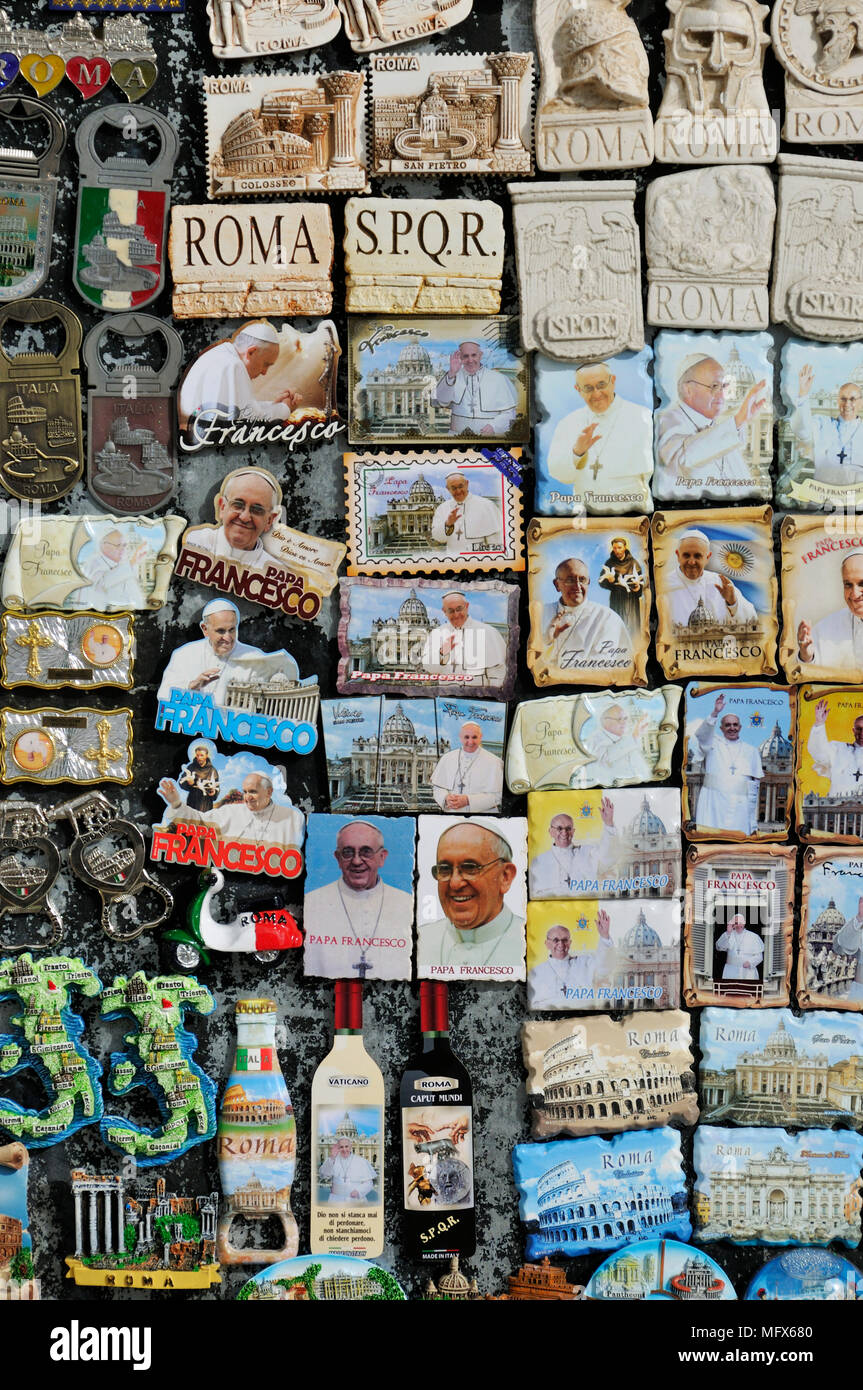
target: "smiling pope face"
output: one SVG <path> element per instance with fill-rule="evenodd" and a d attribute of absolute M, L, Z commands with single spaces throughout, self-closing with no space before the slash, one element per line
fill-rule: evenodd
<path fill-rule="evenodd" d="M 477 824 L 462 824 L 444 832 L 438 843 L 437 863 L 452 865 L 451 878 L 438 880 L 438 895 L 444 913 L 453 926 L 462 931 L 474 930 L 489 922 L 502 911 L 505 894 L 515 878 L 517 870 L 514 863 L 497 859 L 498 851 L 496 838 L 487 830 Z M 482 873 L 469 879 L 461 871 L 461 865 L 471 862 L 483 866 Z"/>

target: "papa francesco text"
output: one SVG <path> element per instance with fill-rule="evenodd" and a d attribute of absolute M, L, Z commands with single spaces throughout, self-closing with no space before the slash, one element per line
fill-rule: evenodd
<path fill-rule="evenodd" d="M 291 879 L 299 876 L 303 868 L 303 857 L 298 849 L 219 839 L 213 827 L 179 823 L 169 830 L 153 829 L 150 860 L 181 865 L 194 864 L 203 868 L 208 867 Z"/>
<path fill-rule="evenodd" d="M 167 729 L 191 738 L 204 737 L 211 739 L 220 738 L 233 743 L 256 748 L 274 747 L 281 751 L 302 754 L 311 752 L 318 742 L 317 729 L 308 722 L 295 723 L 289 720 L 243 711 L 238 711 L 215 705 L 211 696 L 173 688 L 169 700 L 159 700 L 155 724 L 156 731 Z"/>

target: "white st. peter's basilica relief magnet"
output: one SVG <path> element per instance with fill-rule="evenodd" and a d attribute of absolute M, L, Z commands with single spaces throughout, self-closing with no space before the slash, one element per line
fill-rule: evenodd
<path fill-rule="evenodd" d="M 782 629 L 780 658 L 789 682 L 820 681 L 851 683 L 863 681 L 863 537 L 855 533 L 853 518 L 847 530 L 842 519 L 787 514 L 780 523 L 782 563 Z"/>

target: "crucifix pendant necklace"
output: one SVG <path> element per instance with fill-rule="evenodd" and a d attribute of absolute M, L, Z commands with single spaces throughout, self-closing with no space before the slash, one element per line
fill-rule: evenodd
<path fill-rule="evenodd" d="M 356 970 L 360 980 L 364 979 L 373 966 L 367 961 L 366 948 L 361 945 L 361 938 L 352 920 L 339 883 L 338 888 L 339 897 L 344 913 L 360 951 L 360 960 L 351 967 Z M 377 914 L 371 935 L 373 940 L 377 935 L 377 931 L 381 918 L 384 898 L 383 885 L 381 885 L 380 901 Z"/>

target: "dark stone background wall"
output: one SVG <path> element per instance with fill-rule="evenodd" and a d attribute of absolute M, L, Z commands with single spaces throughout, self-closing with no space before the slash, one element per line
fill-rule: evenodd
<path fill-rule="evenodd" d="M 473 1075 L 479 1248 L 469 1267 L 485 1292 L 502 1292 L 507 1274 L 524 1258 L 509 1150 L 530 1136 L 518 1030 L 526 1011 L 524 986 L 459 985 L 451 988 L 452 1042 Z M 303 979 L 300 953 L 288 953 L 272 967 L 224 955 L 198 975 L 219 1000 L 215 1014 L 189 1024 L 200 1040 L 196 1059 L 222 1089 L 234 1053 L 233 1003 L 242 994 L 269 993 L 279 1000 L 279 1058 L 294 1102 L 298 1131 L 298 1164 L 292 1204 L 299 1223 L 301 1252 L 308 1248 L 310 1088 L 315 1067 L 331 1046 L 333 984 Z M 203 0 L 187 0 L 187 15 L 149 18 L 160 76 L 142 103 L 169 116 L 182 142 L 173 187 L 174 202 L 204 202 L 206 193 L 202 74 L 266 71 L 285 78 L 296 72 L 365 65 L 342 34 L 328 47 L 250 64 L 220 63 L 212 57 Z M 106 786 L 108 796 L 144 829 L 163 808 L 154 788 L 160 777 L 178 772 L 187 740 L 153 732 L 155 682 L 174 646 L 197 637 L 197 613 L 214 592 L 176 580 L 163 611 L 137 619 L 138 653 L 135 690 L 92 695 L 89 702 L 107 707 L 131 703 L 135 712 L 135 784 L 128 789 Z M 283 484 L 291 524 L 323 537 L 344 538 L 342 435 L 331 443 L 300 448 L 285 457 L 278 449 L 201 453 L 181 459 L 176 512 L 211 521 L 213 499 L 222 475 L 243 463 L 270 466 Z M 94 1125 L 60 1146 L 32 1151 L 30 1198 L 34 1251 L 44 1299 L 104 1300 L 109 1296 L 64 1282 L 63 1256 L 74 1249 L 73 1211 L 68 1184 L 68 1168 L 84 1164 L 112 1172 L 125 1160 L 104 1146 Z M 409 1294 L 420 1295 L 426 1274 L 400 1258 L 397 1080 L 418 1038 L 417 985 L 381 982 L 365 990 L 365 1036 L 368 1049 L 383 1071 L 389 1093 L 386 1210 L 387 1244 L 382 1263 L 396 1272 Z M 86 104 L 66 79 L 46 99 L 67 121 L 69 135 L 61 176 L 50 279 L 39 294 L 71 305 L 89 330 L 99 319 L 75 293 L 70 275 L 78 178 L 73 136 L 81 118 L 96 109 L 126 102 L 113 83 Z M 148 934 L 129 946 L 114 945 L 100 932 L 96 901 L 64 871 L 56 891 L 67 925 L 66 950 L 96 968 L 105 983 L 140 968 L 153 975 L 162 969 L 157 940 Z M 335 695 L 337 593 L 312 625 L 241 602 L 243 640 L 268 648 L 284 646 L 298 658 L 302 674 L 317 673 L 324 696 Z M 533 37 L 529 0 L 475 0 L 472 16 L 450 33 L 399 51 L 457 53 L 531 50 Z M 396 196 L 492 197 L 503 206 L 511 253 L 511 216 L 504 181 L 446 176 L 438 180 L 374 180 L 372 192 Z M 323 741 L 312 755 L 287 761 L 288 793 L 305 812 L 328 810 Z M 162 1169 L 170 1191 L 208 1191 L 219 1186 L 213 1145 L 208 1143 Z M 641 26 L 652 67 L 651 103 L 655 112 L 661 90 L 663 5 L 634 0 L 631 11 Z M 85 1041 L 104 1064 L 120 1044 L 124 1027 L 100 1022 L 96 1001 L 84 1001 Z M 741 1292 L 769 1250 L 710 1247 Z M 189 363 L 208 343 L 235 330 L 239 323 L 198 320 L 178 323 Z M 343 196 L 332 201 L 336 245 L 334 318 L 346 347 L 341 244 Z M 194 869 L 154 870 L 175 892 L 178 916 L 195 891 Z M 45 26 L 61 21 L 36 0 L 12 0 L 15 21 Z M 157 1117 L 144 1092 L 140 1091 L 105 1108 L 153 1123 Z M 174 1298 L 230 1298 L 249 1273 L 235 1266 L 224 1271 L 222 1288 Z M 26 1104 L 42 1104 L 30 1077 L 3 1080 L 3 1092 Z M 52 510 L 85 513 L 97 510 L 81 484 Z M 511 254 L 504 279 L 503 312 L 518 313 L 518 300 Z M 781 101 L 781 71 L 768 50 L 766 73 L 771 106 Z M 602 1260 L 588 1257 L 568 1263 L 570 1277 L 581 1283 Z M 235 874 L 221 912 L 230 909 L 236 888 L 246 894 L 254 881 Z M 7 702 L 29 707 L 44 703 L 33 690 L 16 690 Z M 520 656 L 517 699 L 536 694 Z M 74 793 L 66 786 L 55 794 L 37 789 L 32 798 L 49 804 Z M 145 311 L 170 318 L 170 290 Z M 288 900 L 298 916 L 303 906 L 296 882 L 286 885 Z M 640 190 L 667 165 L 636 172 Z M 524 813 L 523 799 L 507 797 L 504 814 Z M 532 478 L 525 483 L 525 519 L 532 515 Z M 342 364 L 339 403 L 346 415 L 346 370 Z M 126 1290 L 110 1297 L 144 1300 L 148 1294 Z M 0 1004 L 0 1033 L 13 1009 Z M 661 671 L 651 659 L 650 684 L 661 681 Z M 529 625 L 522 598 L 522 650 Z M 71 690 L 53 702 L 75 704 Z M 32 94 L 20 77 L 12 90 Z M 845 157 L 853 151 L 833 147 L 828 153 Z M 679 786 L 679 749 L 673 780 Z"/>

